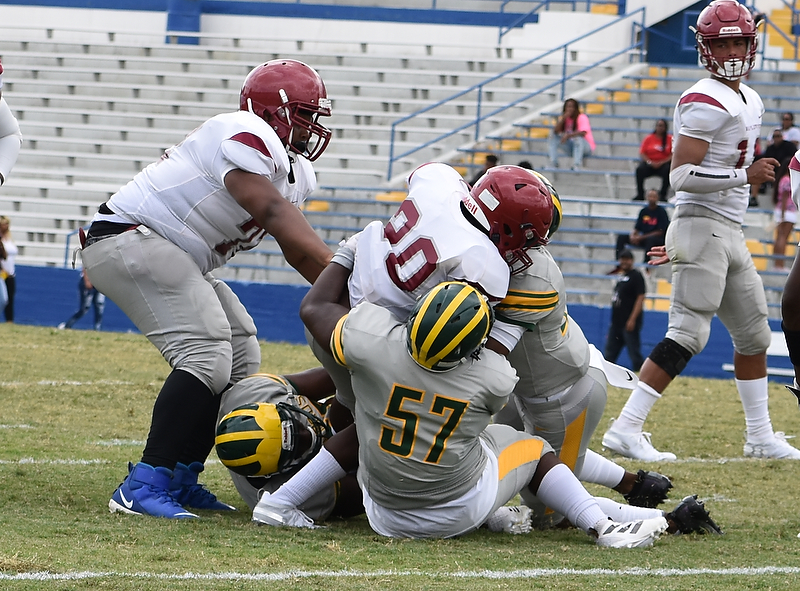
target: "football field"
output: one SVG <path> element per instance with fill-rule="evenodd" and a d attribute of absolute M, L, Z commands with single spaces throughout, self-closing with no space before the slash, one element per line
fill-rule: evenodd
<path fill-rule="evenodd" d="M 364 517 L 328 523 L 326 528 L 312 531 L 257 527 L 213 453 L 201 478 L 221 499 L 240 509 L 234 513 L 201 513 L 201 519 L 177 522 L 109 513 L 106 503 L 127 471 L 127 461 L 138 461 L 147 435 L 153 402 L 170 368 L 142 335 L 67 330 L 0 324 L 0 589 L 206 590 L 211 589 L 390 589 L 394 590 L 557 589 L 689 590 L 800 589 L 800 462 L 746 459 L 742 457 L 744 418 L 733 381 L 679 378 L 656 405 L 647 423 L 657 447 L 677 453 L 679 461 L 667 464 L 644 464 L 616 458 L 627 469 L 655 469 L 671 477 L 675 486 L 665 507 L 668 511 L 685 495 L 696 493 L 725 532 L 724 536 L 664 536 L 650 549 L 617 550 L 597 548 L 589 537 L 575 529 L 537 532 L 519 537 L 482 530 L 454 540 L 414 541 L 384 539 L 372 533 Z M 307 347 L 262 343 L 262 372 L 287 373 L 318 365 Z M 794 398 L 780 384 L 770 384 L 771 412 L 775 429 L 793 435 L 800 433 L 800 411 Z M 612 389 L 600 432 L 627 399 L 627 391 Z M 589 486 L 592 492 L 622 500 L 615 492 Z M 606 455 L 600 444 L 601 432 L 596 433 L 593 448 Z"/>

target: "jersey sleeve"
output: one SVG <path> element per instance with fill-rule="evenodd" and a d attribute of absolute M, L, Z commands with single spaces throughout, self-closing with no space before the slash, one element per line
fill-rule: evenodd
<path fill-rule="evenodd" d="M 337 323 L 331 336 L 330 347 L 332 355 L 337 364 L 347 367 L 347 363 L 345 355 L 345 349 L 344 342 L 345 324 L 349 316 L 349 314 L 342 317 Z"/>
<path fill-rule="evenodd" d="M 680 116 L 680 128 L 675 133 L 711 143 L 713 139 L 718 132 L 730 118 L 729 113 L 721 103 L 709 95 L 694 92 L 681 97 L 677 106 Z"/>
<path fill-rule="evenodd" d="M 531 329 L 543 318 L 552 312 L 559 304 L 559 292 L 553 285 L 540 280 L 535 290 L 521 290 L 509 289 L 508 294 L 495 308 L 497 319 L 503 322 L 520 326 L 526 329 Z"/>
<path fill-rule="evenodd" d="M 789 165 L 789 169 L 791 181 L 791 185 L 792 199 L 800 211 L 800 150 L 799 150 L 792 158 Z"/>
<path fill-rule="evenodd" d="M 234 169 L 239 169 L 266 177 L 271 180 L 275 176 L 277 169 L 277 163 L 266 143 L 261 137 L 250 131 L 243 130 L 222 141 L 220 148 L 223 163 L 220 178 L 224 180 L 224 175 Z"/>

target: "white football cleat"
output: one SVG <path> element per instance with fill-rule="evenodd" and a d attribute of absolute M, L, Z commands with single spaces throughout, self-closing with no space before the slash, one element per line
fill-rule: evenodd
<path fill-rule="evenodd" d="M 295 507 L 274 502 L 269 493 L 264 492 L 253 511 L 252 521 L 264 525 L 316 529 L 321 527 L 314 524 L 313 520 L 300 510 Z"/>
<path fill-rule="evenodd" d="M 662 452 L 656 449 L 652 444 L 650 440 L 651 434 L 647 432 L 627 433 L 614 429 L 614 419 L 611 419 L 611 425 L 602 438 L 602 445 L 608 449 L 628 458 L 651 462 L 670 461 L 676 460 L 676 455 L 670 452 Z"/>
<path fill-rule="evenodd" d="M 638 520 L 623 523 L 615 522 L 609 519 L 598 522 L 591 531 L 597 534 L 596 544 L 603 547 L 624 548 L 636 548 L 652 546 L 654 542 L 668 527 L 668 521 L 663 516 L 655 518 Z"/>
<path fill-rule="evenodd" d="M 782 432 L 775 432 L 772 441 L 765 443 L 760 443 L 756 444 L 748 442 L 744 444 L 744 456 L 755 458 L 780 459 L 800 459 L 800 451 L 786 442 L 786 435 Z"/>
<path fill-rule="evenodd" d="M 487 519 L 486 524 L 489 530 L 495 532 L 503 532 L 511 534 L 526 534 L 532 532 L 532 525 L 531 521 L 532 511 L 529 507 L 523 505 L 510 507 L 508 506 L 500 507 Z"/>

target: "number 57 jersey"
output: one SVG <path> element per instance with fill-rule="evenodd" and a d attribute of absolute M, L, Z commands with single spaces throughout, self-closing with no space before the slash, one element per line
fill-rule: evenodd
<path fill-rule="evenodd" d="M 367 301 L 388 309 L 398 318 L 405 320 L 419 296 L 443 281 L 458 280 L 471 284 L 484 292 L 491 301 L 498 301 L 506 296 L 509 280 L 509 268 L 497 249 L 487 236 L 471 224 L 461 211 L 461 199 L 469 193 L 468 186 L 456 170 L 444 163 L 428 163 L 415 170 L 408 179 L 409 193 L 398 210 L 385 225 L 378 221 L 371 223 L 358 235 L 354 268 L 348 285 L 352 306 Z"/>

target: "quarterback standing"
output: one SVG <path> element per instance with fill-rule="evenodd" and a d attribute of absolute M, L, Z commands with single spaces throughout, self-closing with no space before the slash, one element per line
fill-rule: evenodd
<path fill-rule="evenodd" d="M 773 181 L 778 161 L 768 157 L 753 162 L 754 147 L 759 135 L 764 107 L 759 95 L 740 80 L 754 67 L 757 47 L 757 25 L 748 9 L 733 0 L 715 0 L 699 14 L 695 31 L 700 61 L 711 74 L 683 93 L 674 112 L 675 145 L 669 179 L 676 192 L 674 217 L 666 236 L 666 252 L 672 264 L 672 296 L 667 334 L 643 363 L 638 384 L 619 415 L 604 436 L 602 445 L 625 456 L 647 461 L 674 461 L 675 453 L 657 451 L 642 428 L 649 412 L 673 379 L 683 370 L 689 360 L 706 346 L 713 316 L 717 314 L 732 336 L 734 348 L 734 377 L 745 414 L 746 436 L 743 452 L 748 457 L 800 459 L 800 451 L 789 445 L 781 433 L 774 433 L 769 414 L 766 351 L 771 341 L 765 293 L 745 242 L 741 226 L 749 198 L 749 184 Z"/>
<path fill-rule="evenodd" d="M 96 288 L 114 301 L 162 354 L 172 368 L 154 404 L 150 432 L 141 458 L 109 500 L 110 511 L 174 518 L 196 518 L 187 508 L 231 509 L 196 482 L 212 446 L 221 391 L 260 369 L 260 353 L 254 321 L 229 287 L 210 273 L 239 251 L 254 248 L 268 232 L 275 238 L 287 260 L 309 283 L 314 281 L 333 255 L 297 209 L 315 184 L 310 164 L 326 147 L 332 133 L 316 121 L 331 112 L 323 80 L 306 64 L 292 60 L 272 60 L 251 70 L 240 92 L 240 110 L 212 117 L 145 169 L 100 207 L 84 240 L 82 255 L 87 275 Z"/>

